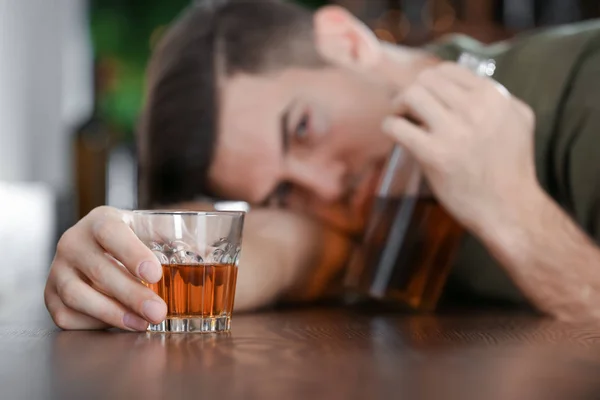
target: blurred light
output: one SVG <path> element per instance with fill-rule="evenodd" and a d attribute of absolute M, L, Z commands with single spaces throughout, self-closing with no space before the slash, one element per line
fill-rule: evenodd
<path fill-rule="evenodd" d="M 166 29 L 165 25 L 161 25 L 154 29 L 150 37 L 150 49 L 154 49 L 162 37 Z"/>
<path fill-rule="evenodd" d="M 394 43 L 396 42 L 396 40 L 394 36 L 389 30 L 382 28 L 376 28 L 374 31 L 375 35 L 376 33 L 377 38 L 383 41 Z"/>
<path fill-rule="evenodd" d="M 215 210 L 220 211 L 231 211 L 250 212 L 250 206 L 248 203 L 240 201 L 221 201 L 219 202 L 215 202 L 214 205 Z"/>
<path fill-rule="evenodd" d="M 434 23 L 433 22 L 432 30 L 437 32 L 441 32 L 445 31 L 450 30 L 456 21 L 456 19 L 455 15 L 449 14 L 436 19 Z"/>
<path fill-rule="evenodd" d="M 398 30 L 398 40 L 402 40 L 403 39 L 409 35 L 411 29 L 411 25 L 410 21 L 405 17 L 407 16 L 402 15 L 402 17 L 399 23 Z"/>
<path fill-rule="evenodd" d="M 435 10 L 434 16 L 429 15 L 430 7 L 425 7 L 423 10 L 423 21 L 430 29 L 437 32 L 449 31 L 456 21 L 456 11 L 452 5 L 447 0 L 443 0 L 438 3 Z"/>
<path fill-rule="evenodd" d="M 487 76 L 493 76 L 495 72 L 496 68 L 496 65 L 492 63 L 490 63 L 485 67 L 484 74 Z"/>
<path fill-rule="evenodd" d="M 377 28 L 375 30 L 381 29 L 387 33 L 382 33 L 386 39 L 388 33 L 395 38 L 394 42 L 400 41 L 409 34 L 411 27 L 410 21 L 408 19 L 400 10 L 393 9 L 387 11 L 380 16 L 376 23 Z"/>

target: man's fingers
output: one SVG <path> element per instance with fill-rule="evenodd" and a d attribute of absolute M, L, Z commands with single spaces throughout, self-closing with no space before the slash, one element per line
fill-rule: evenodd
<path fill-rule="evenodd" d="M 102 249 L 98 248 L 91 252 L 83 264 L 74 266 L 80 271 L 91 281 L 94 288 L 115 299 L 129 309 L 134 311 L 145 318 L 150 322 L 157 323 L 161 322 L 166 316 L 166 306 L 163 300 L 148 288 L 140 283 L 110 257 L 103 253 Z"/>
<path fill-rule="evenodd" d="M 506 97 L 510 97 L 510 93 L 503 85 L 496 81 L 487 77 L 478 75 L 464 67 L 455 63 L 446 62 L 441 64 L 432 70 L 439 72 L 444 78 L 453 83 L 460 86 L 464 89 L 471 91 L 493 89 L 494 94 L 499 93 Z"/>
<path fill-rule="evenodd" d="M 465 88 L 452 81 L 447 79 L 434 69 L 429 69 L 422 74 L 419 78 L 419 83 L 430 93 L 447 108 L 452 111 L 461 110 L 468 102 L 467 98 L 468 92 Z"/>
<path fill-rule="evenodd" d="M 437 71 L 445 78 L 467 90 L 474 90 L 479 86 L 484 79 L 459 64 L 449 62 L 445 62 L 434 68 Z"/>
<path fill-rule="evenodd" d="M 533 130 L 535 123 L 535 114 L 531 107 L 527 104 L 518 98 L 512 97 L 513 106 L 517 113 L 522 117 L 524 121 L 527 125 L 529 127 Z"/>
<path fill-rule="evenodd" d="M 46 294 L 46 305 L 55 324 L 62 329 L 67 330 L 100 330 L 109 328 L 109 325 L 101 321 L 68 308 L 64 304 L 54 290 Z"/>
<path fill-rule="evenodd" d="M 419 85 L 411 87 L 394 101 L 394 107 L 403 114 L 412 117 L 432 129 L 436 129 L 446 124 L 450 116 L 448 109 L 426 89 Z"/>
<path fill-rule="evenodd" d="M 404 118 L 398 117 L 389 117 L 384 120 L 382 127 L 382 130 L 410 152 L 413 156 L 422 161 L 428 160 L 428 150 L 431 145 L 432 140 L 424 130 L 411 123 Z"/>
<path fill-rule="evenodd" d="M 157 258 L 137 237 L 128 225 L 121 220 L 113 218 L 100 218 L 92 224 L 92 234 L 98 243 L 103 249 L 126 267 L 132 274 L 149 283 L 155 283 L 159 281 L 162 276 L 162 268 Z"/>
<path fill-rule="evenodd" d="M 91 317 L 112 326 L 127 330 L 138 331 L 145 331 L 148 325 L 148 322 L 123 306 L 113 299 L 97 291 L 84 282 L 75 272 L 69 269 L 65 268 L 56 282 L 56 287 L 57 293 L 64 305 L 73 310 Z"/>

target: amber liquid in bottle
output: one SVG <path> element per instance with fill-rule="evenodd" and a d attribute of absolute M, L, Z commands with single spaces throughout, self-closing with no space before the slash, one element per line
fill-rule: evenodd
<path fill-rule="evenodd" d="M 372 228 L 352 262 L 361 266 L 354 271 L 361 271 L 354 277 L 358 290 L 371 297 L 390 302 L 395 302 L 417 311 L 431 311 L 435 308 L 443 290 L 463 234 L 464 230 L 445 210 L 434 198 L 428 197 L 422 198 L 376 198 L 374 202 Z M 413 214 L 400 215 L 408 207 Z"/>

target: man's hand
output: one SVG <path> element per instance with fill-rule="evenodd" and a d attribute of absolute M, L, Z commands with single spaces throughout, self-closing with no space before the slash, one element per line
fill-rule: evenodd
<path fill-rule="evenodd" d="M 135 236 L 128 223 L 129 213 L 108 207 L 100 207 L 93 211 L 63 235 L 59 243 L 46 285 L 45 294 L 46 305 L 55 323 L 63 329 L 101 329 L 113 326 L 128 330 L 145 330 L 149 322 L 158 323 L 165 319 L 167 310 L 164 301 L 138 280 L 154 283 L 161 279 L 162 269 L 154 254 Z M 245 223 L 243 247 L 236 290 L 235 311 L 250 311 L 269 305 L 283 298 L 293 301 L 309 301 L 320 297 L 330 291 L 350 249 L 350 243 L 345 236 L 328 229 L 312 219 L 282 210 L 259 210 L 248 212 Z M 202 208 L 201 204 L 182 207 L 187 209 Z"/>
<path fill-rule="evenodd" d="M 101 329 L 111 326 L 134 331 L 145 331 L 149 322 L 160 323 L 166 316 L 167 310 L 166 305 L 162 299 L 138 280 L 141 279 L 149 283 L 156 283 L 162 278 L 161 265 L 153 254 L 135 235 L 127 223 L 127 213 L 108 207 L 100 207 L 93 211 L 65 233 L 58 243 L 56 255 L 51 267 L 44 295 L 46 305 L 55 323 L 63 329 Z"/>
<path fill-rule="evenodd" d="M 421 124 L 416 125 L 401 117 L 391 118 L 384 123 L 385 130 L 412 153 L 420 163 L 435 194 L 454 216 L 476 235 L 505 269 L 526 297 L 541 311 L 564 321 L 600 320 L 600 278 L 597 271 L 600 261 L 600 249 L 542 189 L 536 179 L 533 149 L 534 118 L 529 108 L 487 79 L 478 77 L 457 65 L 443 64 L 424 73 L 417 81 L 398 101 L 399 112 Z"/>
<path fill-rule="evenodd" d="M 477 231 L 484 225 L 489 226 L 506 217 L 521 204 L 529 202 L 527 196 L 537 198 L 540 190 L 535 173 L 533 145 L 534 115 L 528 106 L 509 95 L 490 79 L 479 77 L 456 64 L 444 63 L 427 70 L 397 100 L 397 107 L 400 117 L 390 117 L 384 123 L 384 131 L 394 138 L 414 155 L 421 165 L 432 189 L 438 198 L 453 215 L 468 228 Z M 419 125 L 414 124 L 410 119 L 418 121 Z"/>

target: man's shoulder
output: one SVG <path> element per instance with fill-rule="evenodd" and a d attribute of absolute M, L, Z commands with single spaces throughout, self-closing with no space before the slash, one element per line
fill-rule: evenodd
<path fill-rule="evenodd" d="M 500 56 L 512 49 L 533 45 L 538 46 L 547 46 L 555 49 L 560 48 L 563 44 L 568 47 L 572 42 L 595 43 L 600 42 L 600 19 L 595 19 L 569 24 L 546 27 L 541 27 L 524 32 L 507 39 L 490 43 L 484 43 L 463 33 L 453 33 L 447 34 L 423 46 L 424 49 L 433 53 L 444 60 L 455 61 L 464 51 L 477 55 L 491 57 Z"/>

